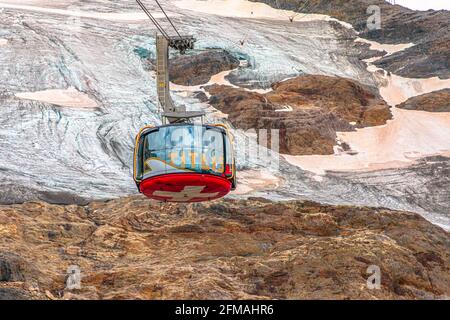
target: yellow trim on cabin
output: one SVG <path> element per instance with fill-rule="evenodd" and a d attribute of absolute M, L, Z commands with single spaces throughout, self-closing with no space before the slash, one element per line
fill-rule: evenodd
<path fill-rule="evenodd" d="M 147 125 L 149 126 L 143 126 L 145 127 L 141 128 L 137 136 L 136 135 L 135 143 L 133 167 L 133 177 L 136 183 L 138 181 L 137 176 L 137 171 L 136 173 L 137 165 L 137 156 L 139 141 L 143 132 L 144 131 L 148 129 L 154 128 L 154 126 L 153 126 Z"/>
<path fill-rule="evenodd" d="M 229 126 L 225 124 L 219 123 L 221 124 L 211 124 L 211 126 L 221 127 L 225 129 L 227 133 L 227 136 L 230 140 L 230 144 L 232 151 L 231 153 L 233 156 L 232 170 L 232 176 L 229 178 L 230 180 L 234 178 L 235 174 L 235 170 L 234 157 L 234 136 L 230 133 Z"/>

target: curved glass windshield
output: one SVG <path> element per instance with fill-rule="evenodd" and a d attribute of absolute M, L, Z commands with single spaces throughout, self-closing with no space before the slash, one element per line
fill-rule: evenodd
<path fill-rule="evenodd" d="M 142 151 L 141 155 L 143 160 L 142 166 L 144 178 L 163 174 L 189 172 L 206 173 L 220 175 L 224 174 L 225 166 L 225 144 L 229 144 L 225 131 L 219 128 L 210 126 L 188 125 L 176 125 L 172 126 L 161 127 L 149 133 L 143 138 Z"/>

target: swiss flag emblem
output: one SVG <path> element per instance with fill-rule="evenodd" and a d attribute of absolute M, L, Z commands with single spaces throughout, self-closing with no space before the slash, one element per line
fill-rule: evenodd
<path fill-rule="evenodd" d="M 150 178 L 140 183 L 140 190 L 148 197 L 159 201 L 176 202 L 196 202 L 207 201 L 220 198 L 229 193 L 231 189 L 231 182 L 225 178 L 219 176 L 202 174 L 169 174 Z"/>
<path fill-rule="evenodd" d="M 168 197 L 167 201 L 182 202 L 188 202 L 194 199 L 199 198 L 204 198 L 209 199 L 218 197 L 219 192 L 209 193 L 201 193 L 207 186 L 185 186 L 184 189 L 178 192 L 164 191 L 157 190 L 153 194 L 154 196 L 159 197 Z"/>

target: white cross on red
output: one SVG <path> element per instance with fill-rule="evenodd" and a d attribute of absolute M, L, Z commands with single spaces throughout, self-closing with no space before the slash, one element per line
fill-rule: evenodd
<path fill-rule="evenodd" d="M 206 186 L 185 186 L 184 189 L 178 192 L 166 191 L 162 191 L 158 190 L 153 193 L 154 196 L 163 197 L 167 197 L 169 201 L 180 202 L 187 202 L 192 200 L 195 198 L 213 198 L 218 196 L 219 192 L 209 193 L 202 193 Z"/>

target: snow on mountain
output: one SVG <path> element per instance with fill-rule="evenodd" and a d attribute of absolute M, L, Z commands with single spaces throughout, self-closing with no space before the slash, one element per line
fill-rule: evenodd
<path fill-rule="evenodd" d="M 109 199 L 137 193 L 132 178 L 132 153 L 135 134 L 143 125 L 160 123 L 155 94 L 154 74 L 146 70 L 136 50 L 144 49 L 154 56 L 154 28 L 142 15 L 133 1 L 112 2 L 100 0 L 90 2 L 29 0 L 29 1 L 1 1 L 0 65 L 0 202 L 13 203 L 38 198 L 52 202 L 83 203 L 90 199 Z M 360 59 L 361 45 L 355 42 L 356 34 L 353 30 L 323 15 L 310 16 L 293 23 L 289 22 L 289 12 L 266 8 L 259 4 L 232 0 L 237 5 L 224 16 L 211 11 L 207 1 L 197 1 L 205 10 L 194 7 L 186 8 L 192 1 L 182 0 L 167 6 L 170 15 L 183 33 L 197 36 L 197 49 L 221 48 L 249 62 L 250 67 L 236 69 L 229 74 L 233 84 L 249 88 L 268 89 L 273 82 L 304 74 L 332 75 L 353 79 L 370 86 L 377 86 L 377 80 Z M 448 192 L 436 191 L 439 185 L 450 185 L 445 176 L 435 172 L 450 168 L 448 160 L 437 159 L 433 173 L 428 165 L 419 161 L 414 169 L 368 172 L 330 172 L 319 180 L 312 174 L 282 160 L 279 172 L 274 173 L 282 183 L 277 189 L 255 191 L 251 194 L 277 199 L 307 198 L 329 203 L 360 204 L 410 210 L 422 213 L 434 222 L 449 226 Z M 173 95 L 177 103 L 188 105 L 189 110 L 209 107 L 192 96 Z M 245 157 L 239 157 L 239 168 L 261 171 L 267 164 L 247 161 Z M 433 203 L 428 202 L 430 193 L 437 197 Z M 214 113 L 208 115 L 209 119 L 215 119 Z"/>

